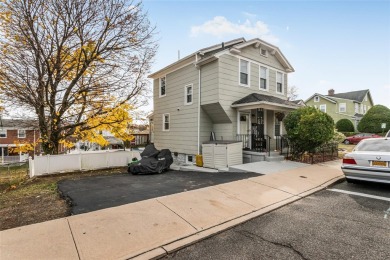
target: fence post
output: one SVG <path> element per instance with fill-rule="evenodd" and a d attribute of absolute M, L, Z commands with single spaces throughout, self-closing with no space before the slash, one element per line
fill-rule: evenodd
<path fill-rule="evenodd" d="M 31 156 L 28 158 L 29 164 L 29 174 L 30 178 L 34 177 L 35 173 L 34 168 L 34 162 Z"/>
<path fill-rule="evenodd" d="M 81 151 L 78 155 L 79 169 L 81 172 L 82 168 L 82 156 Z"/>
<path fill-rule="evenodd" d="M 47 156 L 46 154 L 47 161 L 46 174 L 49 174 L 50 172 L 50 154 L 48 154 Z"/>

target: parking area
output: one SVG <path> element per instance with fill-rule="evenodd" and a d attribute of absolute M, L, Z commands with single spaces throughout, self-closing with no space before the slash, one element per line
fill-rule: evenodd
<path fill-rule="evenodd" d="M 89 177 L 78 180 L 67 180 L 58 182 L 58 188 L 60 192 L 64 197 L 68 198 L 72 205 L 71 214 L 79 214 L 97 210 L 126 204 L 181 192 L 192 190 L 215 185 L 258 176 L 262 174 L 247 172 L 207 172 L 175 171 L 171 170 L 162 174 L 136 175 L 124 174 L 118 175 Z"/>

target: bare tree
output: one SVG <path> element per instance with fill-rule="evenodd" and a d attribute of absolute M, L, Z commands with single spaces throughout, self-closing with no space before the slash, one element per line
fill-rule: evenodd
<path fill-rule="evenodd" d="M 158 46 L 153 40 L 154 30 L 142 9 L 142 4 L 121 0 L 5 0 L 0 6 L 0 98 L 6 103 L 35 114 L 39 122 L 43 148 L 46 153 L 58 153 L 59 141 L 79 131 L 89 130 L 97 125 L 87 124 L 88 120 L 97 116 L 101 116 L 124 104 L 134 105 L 142 101 L 148 84 L 146 77 Z"/>
<path fill-rule="evenodd" d="M 288 86 L 287 93 L 287 97 L 289 101 L 296 100 L 298 96 L 298 92 L 299 88 L 294 85 L 292 86 Z"/>

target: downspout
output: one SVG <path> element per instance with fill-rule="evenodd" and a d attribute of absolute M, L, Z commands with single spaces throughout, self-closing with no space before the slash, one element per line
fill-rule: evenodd
<path fill-rule="evenodd" d="M 201 68 L 199 65 L 198 70 L 198 122 L 197 126 L 198 126 L 197 132 L 198 136 L 198 153 L 196 154 L 200 154 L 200 115 L 201 97 Z"/>

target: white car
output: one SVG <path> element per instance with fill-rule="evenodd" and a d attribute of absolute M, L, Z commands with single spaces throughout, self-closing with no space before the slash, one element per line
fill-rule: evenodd
<path fill-rule="evenodd" d="M 359 142 L 352 152 L 345 154 L 341 168 L 345 175 L 347 182 L 353 182 L 357 180 L 386 183 L 390 183 L 390 138 L 384 137 L 386 138 L 379 138 L 365 139 Z"/>

